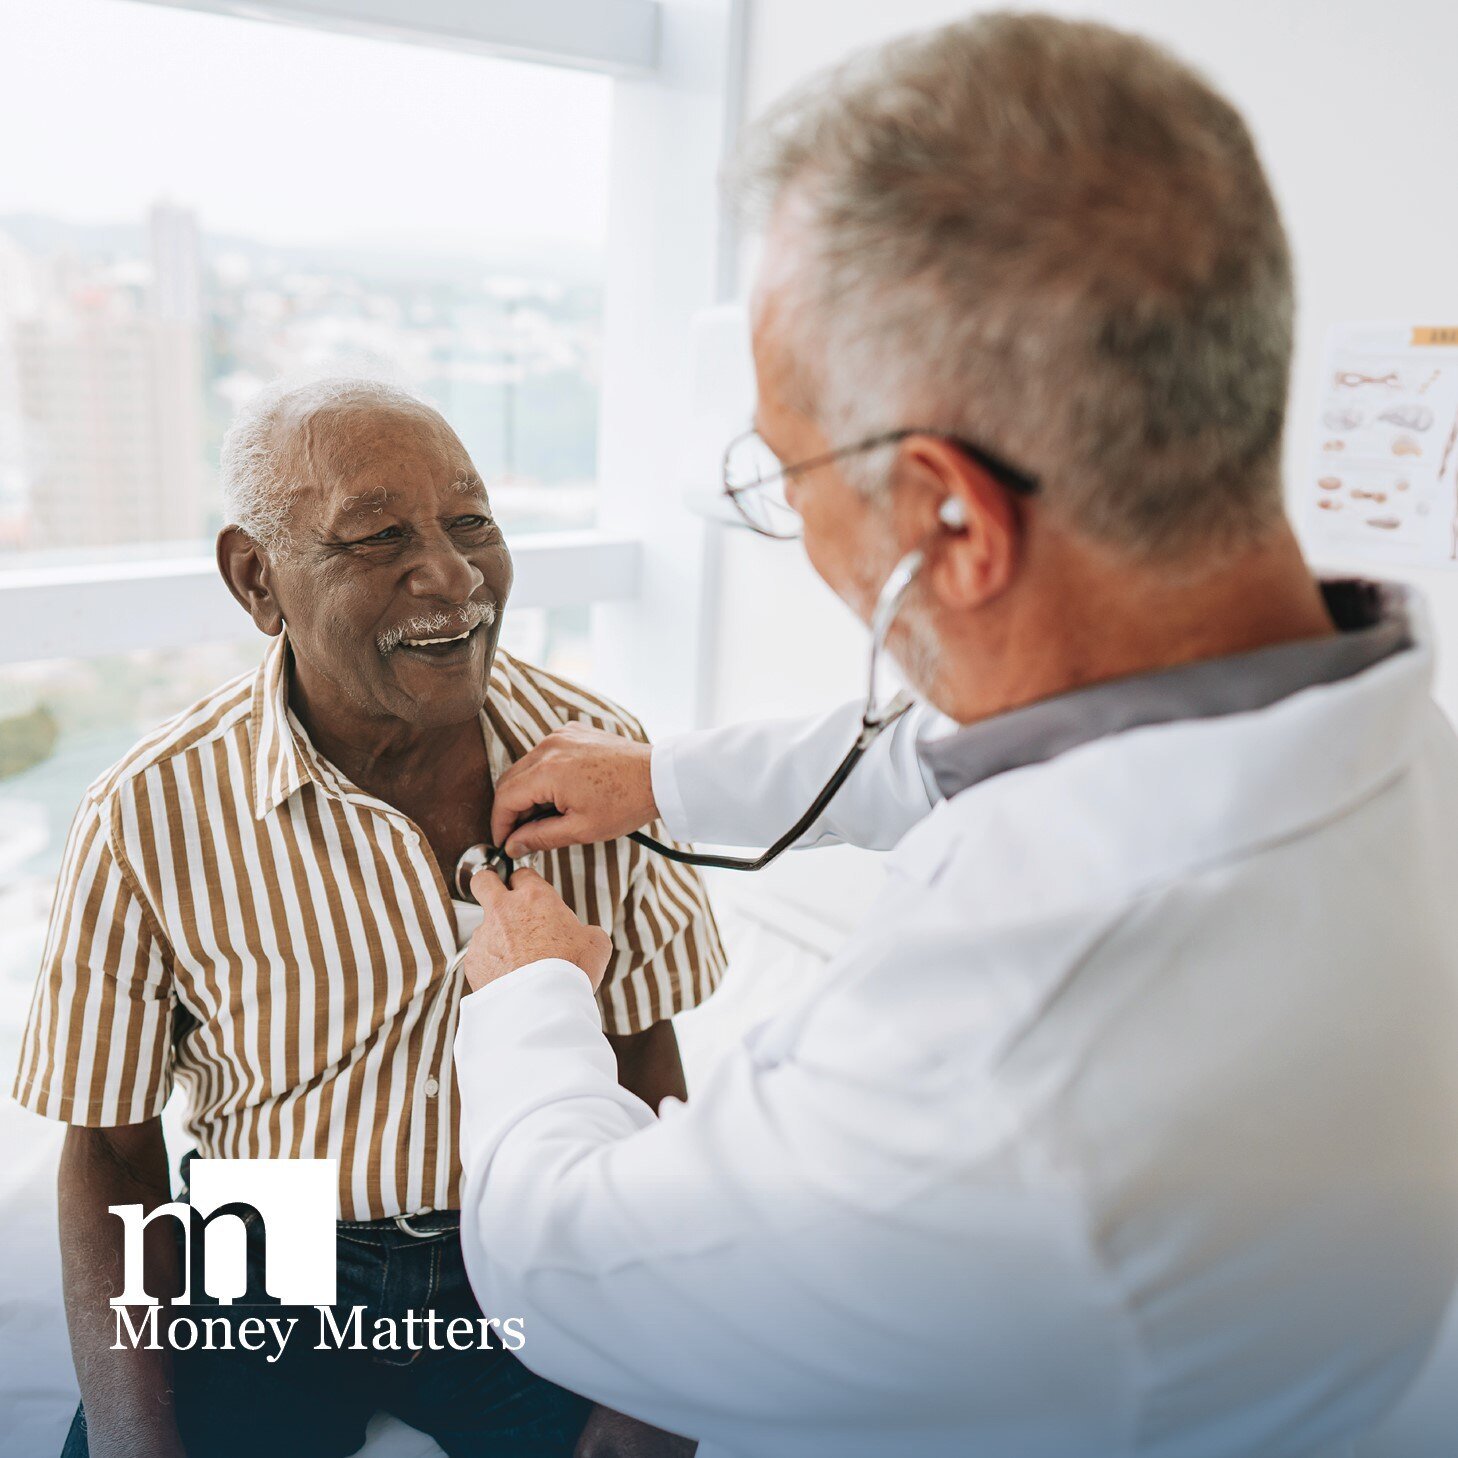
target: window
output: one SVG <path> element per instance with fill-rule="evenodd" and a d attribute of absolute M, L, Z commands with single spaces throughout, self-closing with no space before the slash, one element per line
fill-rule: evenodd
<path fill-rule="evenodd" d="M 231 413 L 254 383 L 282 369 L 380 365 L 435 399 L 473 452 L 506 525 L 518 571 L 502 634 L 508 649 L 613 694 L 658 731 L 693 723 L 712 572 L 702 522 L 682 509 L 683 489 L 710 479 L 714 463 L 685 472 L 682 435 L 695 405 L 689 346 L 694 315 L 728 290 L 735 242 L 719 213 L 714 178 L 734 111 L 725 105 L 742 45 L 742 0 L 534 0 L 531 6 L 462 6 L 458 0 L 311 0 L 306 9 L 278 0 L 7 0 L 0 4 L 0 126 L 21 139 L 0 171 L 0 1067 L 8 1067 L 29 998 L 61 843 L 83 788 L 147 729 L 259 659 L 262 644 L 216 576 L 209 539 L 219 520 L 216 451 Z"/>
<path fill-rule="evenodd" d="M 216 477 L 219 443 L 235 408 L 263 382 L 289 372 L 360 368 L 393 376 L 431 398 L 453 423 L 487 482 L 509 533 L 593 524 L 611 82 L 606 77 L 350 35 L 295 29 L 123 0 L 9 0 L 0 11 L 0 133 L 19 139 L 0 174 L 0 566 L 193 550 L 222 524 Z"/>

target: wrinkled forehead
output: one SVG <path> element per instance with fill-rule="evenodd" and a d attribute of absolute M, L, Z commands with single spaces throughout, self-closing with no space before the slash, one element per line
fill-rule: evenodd
<path fill-rule="evenodd" d="M 288 414 L 279 422 L 277 442 L 283 467 L 293 487 L 294 512 L 332 516 L 376 512 L 388 504 L 398 504 L 447 491 L 485 501 L 484 486 L 461 442 L 440 414 L 428 408 L 345 400 Z"/>

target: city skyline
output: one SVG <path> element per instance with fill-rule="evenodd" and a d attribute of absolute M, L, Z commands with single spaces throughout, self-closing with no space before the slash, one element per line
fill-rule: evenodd
<path fill-rule="evenodd" d="M 215 477 L 218 446 L 231 414 L 253 391 L 277 375 L 345 369 L 395 377 L 433 399 L 455 426 L 498 498 L 498 510 L 519 529 L 591 524 L 601 289 L 590 268 L 557 276 L 540 257 L 517 268 L 458 258 L 277 247 L 251 239 L 210 235 L 192 211 L 159 199 L 143 224 L 76 225 L 46 217 L 0 218 L 0 562 L 35 553 L 197 540 L 211 535 L 221 521 Z"/>

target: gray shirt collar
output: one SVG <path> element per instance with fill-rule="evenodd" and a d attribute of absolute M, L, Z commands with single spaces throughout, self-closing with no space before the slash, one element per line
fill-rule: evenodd
<path fill-rule="evenodd" d="M 1260 710 L 1302 690 L 1351 677 L 1414 644 L 1404 591 L 1396 586 L 1359 580 L 1336 580 L 1321 584 L 1326 604 L 1339 631 L 1334 637 L 1296 642 L 1101 683 L 1033 703 L 919 744 L 919 752 L 943 797 L 948 798 L 995 775 L 1051 759 L 1083 744 L 1139 727 Z"/>

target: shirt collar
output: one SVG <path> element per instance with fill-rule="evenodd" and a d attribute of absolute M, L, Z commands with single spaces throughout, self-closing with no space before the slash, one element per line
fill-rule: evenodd
<path fill-rule="evenodd" d="M 1338 633 L 1333 637 L 1295 642 L 1101 683 L 1043 700 L 920 743 L 918 752 L 945 799 L 994 776 L 1051 759 L 1081 745 L 1138 727 L 1254 711 L 1267 707 L 1302 690 L 1347 679 L 1414 644 L 1407 592 L 1396 585 L 1356 580 L 1335 580 L 1320 584 Z"/>
<path fill-rule="evenodd" d="M 543 737 L 545 730 L 534 728 L 521 709 L 512 685 L 513 660 L 498 645 L 489 680 L 487 701 L 482 710 L 481 720 L 492 784 L 496 783 L 508 766 L 523 755 Z"/>
<path fill-rule="evenodd" d="M 261 820 L 289 799 L 297 790 L 310 781 L 324 784 L 322 762 L 288 707 L 289 649 L 286 631 L 273 640 L 254 681 L 249 724 L 253 763 L 252 787 L 254 819 Z"/>
<path fill-rule="evenodd" d="M 252 758 L 252 795 L 255 820 L 262 820 L 309 782 L 340 794 L 348 787 L 341 774 L 319 754 L 288 704 L 290 649 L 285 631 L 272 642 L 254 681 L 249 723 Z M 491 672 L 487 704 L 482 709 L 481 722 L 493 784 L 512 760 L 521 756 L 539 737 L 523 719 L 511 690 L 508 655 L 498 648 Z"/>

